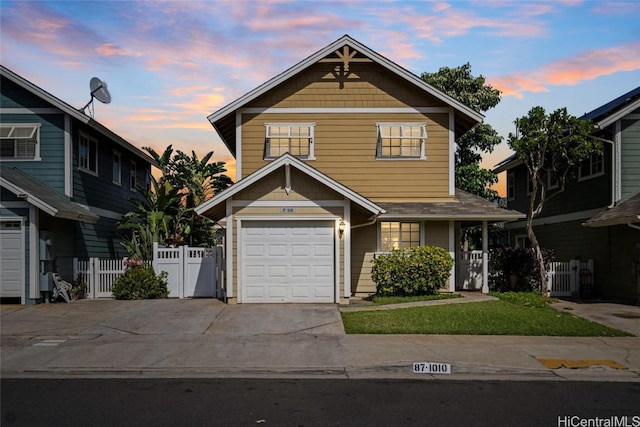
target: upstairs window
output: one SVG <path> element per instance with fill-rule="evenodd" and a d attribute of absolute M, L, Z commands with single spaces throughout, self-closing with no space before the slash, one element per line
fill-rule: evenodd
<path fill-rule="evenodd" d="M 112 181 L 114 184 L 121 185 L 121 155 L 119 152 L 115 151 L 114 150 L 113 154 Z"/>
<path fill-rule="evenodd" d="M 580 165 L 579 170 L 579 180 L 589 179 L 598 176 L 602 175 L 604 173 L 603 164 L 604 162 L 602 154 L 592 154 L 589 158 L 585 159 Z"/>
<path fill-rule="evenodd" d="M 79 143 L 78 166 L 79 169 L 96 175 L 98 174 L 98 141 L 84 134 L 80 133 L 79 136 Z"/>
<path fill-rule="evenodd" d="M 420 245 L 420 224 L 417 222 L 381 222 L 381 251 L 385 252 L 389 252 L 395 249 L 401 249 L 418 246 Z"/>
<path fill-rule="evenodd" d="M 131 161 L 130 164 L 130 189 L 134 191 L 136 190 L 137 186 L 137 166 L 135 161 Z"/>
<path fill-rule="evenodd" d="M 515 199 L 515 173 L 514 171 L 510 171 L 508 172 L 507 173 L 507 200 L 511 201 Z"/>
<path fill-rule="evenodd" d="M 40 160 L 39 140 L 40 138 L 40 124 L 0 124 L 0 158 L 7 160 Z"/>
<path fill-rule="evenodd" d="M 286 153 L 289 153 L 297 158 L 311 160 L 315 159 L 314 155 L 313 140 L 315 123 L 266 123 L 265 156 L 266 159 L 274 159 Z"/>
<path fill-rule="evenodd" d="M 426 124 L 422 123 L 377 123 L 378 136 L 377 147 L 377 159 L 401 159 L 405 158 L 412 159 L 425 159 L 425 142 L 427 137 Z"/>

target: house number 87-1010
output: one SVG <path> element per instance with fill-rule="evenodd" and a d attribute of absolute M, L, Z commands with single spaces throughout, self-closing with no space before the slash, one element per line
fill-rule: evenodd
<path fill-rule="evenodd" d="M 421 362 L 417 362 L 413 364 L 413 373 L 443 374 L 451 374 L 451 364 L 439 363 Z"/>

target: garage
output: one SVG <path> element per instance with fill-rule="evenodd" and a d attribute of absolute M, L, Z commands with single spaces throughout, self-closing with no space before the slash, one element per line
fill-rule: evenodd
<path fill-rule="evenodd" d="M 331 303 L 335 301 L 335 282 L 334 221 L 243 221 L 241 235 L 241 279 L 242 293 L 241 300 L 245 303 Z"/>
<path fill-rule="evenodd" d="M 24 262 L 23 258 L 24 254 L 23 244 L 24 240 L 22 225 L 21 221 L 0 221 L 0 297 L 7 298 L 21 298 L 24 279 Z"/>

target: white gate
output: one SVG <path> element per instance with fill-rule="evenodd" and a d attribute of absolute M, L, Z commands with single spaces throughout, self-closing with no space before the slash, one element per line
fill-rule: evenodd
<path fill-rule="evenodd" d="M 483 285 L 483 252 L 480 250 L 475 250 L 471 251 L 465 251 L 460 253 L 459 268 L 457 273 L 459 278 L 458 283 L 460 283 L 459 289 L 468 290 L 481 290 Z"/>
<path fill-rule="evenodd" d="M 547 273 L 548 283 L 548 287 L 547 292 L 549 296 L 571 296 L 575 294 L 579 291 L 580 281 L 582 277 L 583 281 L 587 275 L 593 281 L 594 264 L 593 260 L 583 261 L 573 259 L 569 261 L 561 262 L 551 262 Z"/>
<path fill-rule="evenodd" d="M 188 297 L 222 297 L 221 277 L 222 273 L 222 247 L 213 247 L 207 248 L 183 246 L 172 248 L 164 248 L 155 243 L 153 248 L 154 252 L 153 269 L 158 274 L 163 271 L 168 272 L 168 279 L 169 297 L 183 298 Z"/>

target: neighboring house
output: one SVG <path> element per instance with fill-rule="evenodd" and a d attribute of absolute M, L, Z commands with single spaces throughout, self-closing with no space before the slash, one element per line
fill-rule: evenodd
<path fill-rule="evenodd" d="M 577 180 L 566 184 L 565 191 L 548 201 L 540 215 L 533 220 L 534 230 L 542 247 L 554 249 L 558 260 L 567 260 L 579 257 L 584 260 L 593 259 L 595 284 L 601 295 L 610 298 L 636 300 L 640 291 L 640 242 L 638 193 L 640 189 L 640 86 L 581 117 L 593 123 L 593 136 L 603 143 L 603 154 L 593 156 L 581 164 L 577 172 Z M 495 172 L 507 172 L 508 207 L 526 212 L 530 193 L 526 168 L 514 155 L 496 166 Z M 528 243 L 524 221 L 509 223 L 511 245 L 525 247 Z"/>
<path fill-rule="evenodd" d="M 153 159 L 87 115 L 6 68 L 0 65 L 0 180 L 1 188 L 0 211 L 1 268 L 0 275 L 0 298 L 20 298 L 22 303 L 33 303 L 44 298 L 43 292 L 51 288 L 49 271 L 57 271 L 68 281 L 72 281 L 72 258 L 104 257 L 108 259 L 127 255 L 115 234 L 115 226 L 118 219 L 131 208 L 129 198 L 140 197 L 135 187 L 148 185 Z"/>
<path fill-rule="evenodd" d="M 364 296 L 376 292 L 370 274 L 372 260 L 377 253 L 418 245 L 437 245 L 445 248 L 458 261 L 458 237 L 462 223 L 483 225 L 485 261 L 479 287 L 487 292 L 486 263 L 488 222 L 521 219 L 522 214 L 504 209 L 483 199 L 455 189 L 454 168 L 455 139 L 482 120 L 482 115 L 430 86 L 419 78 L 348 36 L 344 36 L 209 116 L 210 121 L 237 161 L 237 183 L 198 207 L 196 212 L 216 220 L 226 219 L 226 296 L 229 302 L 315 302 L 348 303 L 350 296 Z M 452 291 L 465 285 L 455 278 L 465 273 L 454 268 L 447 288 Z"/>

